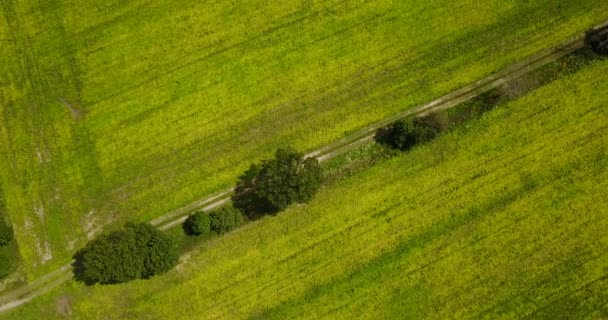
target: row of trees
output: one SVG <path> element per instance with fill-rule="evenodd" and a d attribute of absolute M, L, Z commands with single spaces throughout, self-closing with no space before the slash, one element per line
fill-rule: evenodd
<path fill-rule="evenodd" d="M 227 206 L 211 212 L 197 212 L 188 217 L 184 225 L 185 232 L 190 235 L 200 235 L 212 232 L 223 234 L 241 226 L 245 220 L 244 214 L 252 219 L 268 214 L 275 214 L 294 203 L 307 203 L 318 192 L 323 181 L 323 172 L 318 160 L 311 158 L 304 158 L 303 155 L 288 149 L 278 149 L 274 158 L 253 165 L 239 178 L 235 193 L 232 198 L 234 206 Z M 76 253 L 74 266 L 75 278 L 88 284 L 109 284 L 125 282 L 136 279 L 145 279 L 168 271 L 177 263 L 179 256 L 179 243 L 172 237 L 145 223 L 128 223 L 124 228 L 99 236 Z M 418 143 L 430 140 L 435 134 L 432 128 L 420 122 L 411 120 L 397 122 L 379 133 L 378 140 L 400 150 L 406 150 Z M 12 227 L 0 218 L 0 247 L 7 246 L 12 240 L 13 236 Z M 0 270 L 4 264 L 11 265 L 0 256 Z"/>
<path fill-rule="evenodd" d="M 247 218 L 255 219 L 268 214 L 275 214 L 295 203 L 308 203 L 321 187 L 323 180 L 323 171 L 317 159 L 305 157 L 301 154 L 288 149 L 279 149 L 273 158 L 251 166 L 239 179 L 232 200 L 234 206 L 228 206 L 209 212 L 196 212 L 188 217 L 183 226 L 185 232 L 189 235 L 201 235 L 213 232 L 220 234 L 228 232 L 242 225 Z M 125 282 L 135 279 L 145 279 L 168 271 L 177 263 L 179 255 L 179 244 L 174 238 L 145 223 L 136 224 L 130 223 L 122 229 L 99 236 L 88 244 L 76 254 L 75 270 L 76 278 L 88 284 L 109 284 Z M 405 151 L 420 143 L 433 139 L 438 133 L 434 127 L 420 120 L 412 119 L 397 122 L 378 132 L 376 140 L 393 148 Z M 0 233 L 0 245 L 3 240 Z"/>
<path fill-rule="evenodd" d="M 278 149 L 273 159 L 263 161 L 252 165 L 240 176 L 232 198 L 233 206 L 224 207 L 209 213 L 203 212 L 197 212 L 188 217 L 183 226 L 186 233 L 190 235 L 200 235 L 212 232 L 220 234 L 227 232 L 241 225 L 247 216 L 250 219 L 256 219 L 264 215 L 278 213 L 294 203 L 306 203 L 317 193 L 321 186 L 323 178 L 322 169 L 317 159 L 311 158 L 306 158 L 301 154 L 289 149 Z"/>
<path fill-rule="evenodd" d="M 203 212 L 197 212 L 188 217 L 183 227 L 186 233 L 190 235 L 198 235 L 214 232 L 221 234 L 229 231 L 241 225 L 244 221 L 243 214 L 252 219 L 268 214 L 275 214 L 285 209 L 293 203 L 307 203 L 319 190 L 323 182 L 323 171 L 317 159 L 311 158 L 306 158 L 301 154 L 289 149 L 278 149 L 273 158 L 250 166 L 239 178 L 232 200 L 233 206 L 223 208 L 209 213 Z M 385 128 L 380 130 L 376 136 L 376 141 L 402 151 L 406 151 L 418 144 L 432 140 L 438 133 L 438 129 L 423 120 L 415 118 L 396 122 Z"/>
<path fill-rule="evenodd" d="M 265 214 L 275 214 L 292 204 L 308 202 L 321 187 L 323 174 L 317 159 L 305 158 L 292 150 L 280 149 L 276 153 L 274 158 L 252 166 L 240 177 L 233 200 L 234 206 L 226 206 L 211 212 L 197 212 L 189 216 L 183 226 L 185 232 L 190 235 L 200 235 L 212 232 L 222 234 L 231 231 L 244 223 L 246 216 L 253 219 Z M 179 256 L 179 243 L 172 237 L 145 223 L 134 224 L 129 222 L 124 228 L 100 236 L 90 242 L 75 255 L 74 271 L 76 279 L 89 284 L 112 284 L 125 282 L 136 279 L 144 279 L 167 272 L 177 263 Z"/>

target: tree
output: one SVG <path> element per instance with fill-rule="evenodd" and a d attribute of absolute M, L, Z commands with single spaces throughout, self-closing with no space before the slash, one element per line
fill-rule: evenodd
<path fill-rule="evenodd" d="M 216 210 L 209 213 L 211 230 L 212 230 L 220 234 L 228 232 L 240 226 L 244 222 L 244 218 L 239 210 L 231 206 L 227 206 Z"/>
<path fill-rule="evenodd" d="M 174 239 L 146 223 L 135 224 L 129 223 L 123 229 L 108 233 L 100 236 L 89 243 L 75 255 L 74 271 L 76 279 L 80 280 L 88 284 L 109 284 L 125 282 L 135 279 L 145 279 L 168 271 L 177 263 L 179 256 L 179 246 Z"/>
<path fill-rule="evenodd" d="M 437 134 L 437 130 L 432 126 L 418 119 L 407 119 L 398 121 L 383 129 L 379 130 L 375 138 L 379 142 L 403 151 L 407 151 L 417 144 L 423 143 L 432 140 Z"/>
<path fill-rule="evenodd" d="M 253 164 L 239 179 L 233 198 L 234 206 L 253 217 L 261 214 L 270 213 L 275 213 L 284 209 L 292 203 L 306 203 L 314 196 L 321 186 L 323 174 L 318 160 L 311 158 L 305 158 L 300 154 L 288 149 L 278 149 L 274 159 L 264 161 L 260 164 Z"/>
<path fill-rule="evenodd" d="M 148 224 L 139 224 L 134 226 L 137 231 L 141 256 L 143 260 L 144 269 L 142 273 L 142 278 L 146 279 L 158 274 L 162 274 L 167 272 L 173 268 L 177 263 L 179 259 L 179 245 L 175 239 Z"/>
<path fill-rule="evenodd" d="M 585 41 L 588 46 L 596 53 L 602 55 L 608 55 L 608 27 L 602 29 L 596 30 L 592 30 L 587 33 Z"/>
<path fill-rule="evenodd" d="M 209 214 L 202 212 L 196 212 L 188 217 L 184 224 L 184 229 L 187 235 L 199 235 L 207 233 L 211 230 L 211 222 Z"/>

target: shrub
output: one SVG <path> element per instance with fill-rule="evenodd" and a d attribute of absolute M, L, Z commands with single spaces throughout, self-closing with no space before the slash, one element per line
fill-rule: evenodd
<path fill-rule="evenodd" d="M 179 247 L 174 239 L 146 223 L 128 224 L 123 229 L 100 236 L 88 244 L 75 255 L 74 271 L 76 279 L 89 284 L 108 284 L 125 282 L 135 279 L 145 279 L 168 271 L 177 263 L 179 256 Z"/>
<path fill-rule="evenodd" d="M 247 214 L 253 217 L 260 214 L 269 213 L 275 213 L 284 209 L 292 203 L 307 203 L 320 188 L 322 181 L 322 170 L 317 159 L 309 158 L 305 159 L 302 155 L 287 149 L 279 149 L 276 153 L 274 159 L 265 161 L 260 164 L 253 164 L 239 179 L 233 199 L 235 206 Z"/>
<path fill-rule="evenodd" d="M 209 213 L 211 229 L 212 230 L 220 234 L 228 232 L 240 226 L 244 222 L 244 218 L 241 212 L 237 209 L 231 206 L 227 207 L 223 207 Z"/>
<path fill-rule="evenodd" d="M 0 189 L 0 247 L 4 247 L 12 241 L 13 237 L 13 230 L 11 226 L 4 217 L 5 217 L 6 211 L 2 189 Z"/>
<path fill-rule="evenodd" d="M 5 251 L 5 249 L 3 249 L 0 253 L 0 279 L 4 278 L 5 277 L 12 271 L 13 267 L 11 252 Z"/>
<path fill-rule="evenodd" d="M 211 230 L 211 226 L 209 214 L 202 212 L 196 212 L 188 217 L 184 224 L 184 229 L 187 235 L 199 235 L 207 233 Z"/>
<path fill-rule="evenodd" d="M 393 148 L 406 151 L 418 144 L 432 140 L 437 134 L 437 129 L 422 120 L 416 119 L 407 119 L 398 121 L 383 129 L 378 131 L 375 138 L 379 143 L 387 144 Z"/>
<path fill-rule="evenodd" d="M 608 55 L 608 27 L 602 29 L 596 30 L 592 30 L 587 33 L 585 41 L 587 45 L 595 52 L 602 55 Z"/>
<path fill-rule="evenodd" d="M 13 231 L 11 226 L 0 216 L 0 247 L 2 247 L 7 245 L 12 241 L 13 237 Z"/>

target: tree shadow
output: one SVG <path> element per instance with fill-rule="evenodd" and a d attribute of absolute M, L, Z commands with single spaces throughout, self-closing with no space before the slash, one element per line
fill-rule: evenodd
<path fill-rule="evenodd" d="M 417 145 L 426 143 L 436 138 L 444 129 L 440 121 L 433 115 L 422 117 L 418 117 L 397 121 L 385 127 L 378 129 L 374 135 L 374 139 L 376 143 L 395 149 L 406 151 Z"/>
<path fill-rule="evenodd" d="M 74 254 L 73 258 L 74 260 L 72 264 L 72 268 L 75 280 L 89 286 L 95 284 L 95 282 L 91 281 L 92 280 L 86 278 L 85 274 L 85 270 L 83 262 L 84 260 L 84 254 L 83 250 L 79 250 Z"/>
<path fill-rule="evenodd" d="M 273 206 L 264 199 L 260 198 L 250 189 L 248 190 L 242 190 L 241 192 L 237 192 L 232 196 L 232 200 L 234 207 L 242 212 L 249 220 L 254 221 L 268 215 L 275 215 L 280 211 L 275 207 Z"/>

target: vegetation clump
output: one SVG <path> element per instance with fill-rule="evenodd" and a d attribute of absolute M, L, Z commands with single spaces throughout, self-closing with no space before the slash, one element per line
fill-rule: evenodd
<path fill-rule="evenodd" d="M 260 164 L 253 164 L 239 179 L 233 198 L 234 206 L 252 217 L 262 214 L 279 212 L 293 203 L 307 203 L 321 187 L 323 174 L 318 160 L 313 158 L 305 158 L 300 154 L 288 149 L 278 149 L 274 159 L 264 161 Z"/>
<path fill-rule="evenodd" d="M 11 226 L 0 216 L 0 247 L 3 247 L 7 245 L 12 241 L 13 237 L 13 230 Z"/>
<path fill-rule="evenodd" d="M 1 189 L 0 192 L 0 247 L 3 247 L 7 245 L 12 241 L 13 237 L 13 231 L 12 227 L 6 219 L 4 218 L 6 214 L 6 210 L 4 200 L 4 195 Z"/>
<path fill-rule="evenodd" d="M 438 134 L 438 130 L 428 123 L 416 118 L 412 119 L 400 120 L 381 130 L 379 130 L 375 138 L 380 143 L 385 144 L 391 147 L 402 151 L 406 151 L 418 144 L 430 141 Z"/>
<path fill-rule="evenodd" d="M 136 279 L 144 279 L 167 272 L 177 263 L 179 256 L 179 246 L 173 238 L 146 223 L 129 223 L 123 229 L 99 236 L 78 252 L 75 257 L 74 271 L 76 279 L 89 284 L 111 284 L 125 282 Z"/>
<path fill-rule="evenodd" d="M 2 279 L 9 275 L 10 273 L 13 269 L 13 257 L 10 256 L 10 252 L 3 250 L 4 251 L 0 251 L 0 279 Z"/>
<path fill-rule="evenodd" d="M 211 231 L 211 220 L 209 214 L 205 212 L 195 212 L 194 214 L 190 215 L 187 219 L 184 224 L 184 231 L 189 235 L 193 235 L 198 236 L 207 233 Z"/>
<path fill-rule="evenodd" d="M 223 207 L 209 213 L 211 230 L 220 234 L 228 232 L 238 227 L 243 224 L 244 218 L 241 212 L 237 209 L 231 206 Z"/>
<path fill-rule="evenodd" d="M 588 32 L 586 38 L 586 44 L 596 53 L 602 55 L 608 55 L 608 27 L 598 30 L 593 30 Z"/>
<path fill-rule="evenodd" d="M 5 219 L 6 209 L 4 205 L 4 199 L 3 194 L 1 189 L 0 192 L 0 279 L 5 278 L 14 268 L 14 261 L 16 258 L 16 249 L 14 245 L 10 245 L 12 241 L 14 236 L 12 227 L 9 222 Z"/>

